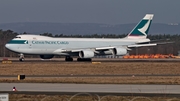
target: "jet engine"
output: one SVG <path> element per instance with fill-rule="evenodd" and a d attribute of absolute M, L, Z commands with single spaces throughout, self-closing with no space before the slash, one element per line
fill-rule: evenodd
<path fill-rule="evenodd" d="M 90 50 L 83 50 L 79 52 L 79 57 L 82 58 L 90 58 L 94 57 L 94 52 Z"/>
<path fill-rule="evenodd" d="M 45 59 L 50 59 L 54 57 L 54 55 L 40 55 L 40 58 Z"/>
<path fill-rule="evenodd" d="M 120 47 L 118 48 L 114 48 L 113 50 L 113 54 L 116 55 L 126 55 L 127 53 L 127 49 Z"/>

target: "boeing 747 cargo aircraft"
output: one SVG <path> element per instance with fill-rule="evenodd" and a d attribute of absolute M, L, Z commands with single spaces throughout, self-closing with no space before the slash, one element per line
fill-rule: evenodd
<path fill-rule="evenodd" d="M 62 55 L 66 57 L 64 61 L 73 61 L 73 56 L 78 56 L 77 61 L 80 61 L 84 59 L 88 59 L 91 60 L 94 56 L 101 55 L 112 55 L 117 56 L 115 55 L 120 55 L 122 56 L 127 54 L 128 50 L 132 47 L 153 46 L 157 44 L 150 44 L 150 39 L 146 38 L 153 18 L 153 14 L 146 14 L 144 17 L 135 27 L 125 38 L 115 38 L 117 39 L 111 38 L 56 38 L 44 36 L 36 35 L 18 35 L 13 39 L 6 44 L 5 47 L 10 50 L 12 51 L 20 54 L 20 56 L 19 60 L 22 61 L 24 60 L 23 55 L 25 54 L 40 55 L 40 58 L 45 59 L 50 59 L 54 57 L 52 56 L 58 55 Z"/>

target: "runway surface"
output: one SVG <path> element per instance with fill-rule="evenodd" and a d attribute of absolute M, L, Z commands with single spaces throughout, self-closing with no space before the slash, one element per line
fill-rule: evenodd
<path fill-rule="evenodd" d="M 33 92 L 35 94 L 39 93 L 50 94 L 69 94 L 74 94 L 79 92 L 84 93 L 89 93 L 104 94 L 115 94 L 113 95 L 122 94 L 152 94 L 156 95 L 160 94 L 160 95 L 164 94 L 169 95 L 180 95 L 180 85 L 144 85 L 140 84 L 135 85 L 131 84 L 70 84 L 52 83 L 0 83 L 0 93 L 11 92 L 12 92 L 12 88 L 15 86 L 16 87 L 18 91 L 17 93 L 31 93 Z"/>
<path fill-rule="evenodd" d="M 92 62 L 180 62 L 180 59 L 176 58 L 172 58 L 158 59 L 131 59 L 115 58 L 92 58 Z M 65 59 L 63 58 L 55 58 L 49 59 L 33 58 L 25 58 L 25 61 L 23 62 L 65 62 Z M 13 62 L 20 62 L 19 59 L 20 58 L 4 58 L 10 60 Z M 73 62 L 78 62 L 76 58 L 75 57 Z M 1 57 L 1 60 L 5 59 Z M 88 62 L 87 60 L 86 62 Z"/>
<path fill-rule="evenodd" d="M 180 74 L 136 74 L 132 75 L 128 74 L 123 74 L 121 75 L 25 75 L 26 78 L 35 78 L 33 77 L 42 78 L 52 78 L 57 77 L 61 78 L 68 77 L 79 77 L 83 78 L 88 77 L 133 77 L 131 76 L 138 77 L 161 77 L 159 76 L 164 77 L 168 77 L 166 76 L 173 77 L 180 76 Z M 0 78 L 17 78 L 17 75 L 0 75 Z"/>
<path fill-rule="evenodd" d="M 131 95 L 138 96 L 165 96 L 180 97 L 180 85 L 143 85 L 123 84 L 125 85 L 119 84 L 70 84 L 50 83 L 0 83 L 0 93 L 19 94 L 48 94 L 53 95 L 62 94 L 73 95 L 79 93 L 88 93 L 102 95 L 112 95 L 129 96 L 133 96 Z M 180 59 L 108 59 L 110 58 L 104 59 L 93 59 L 93 62 L 180 62 Z M 132 78 L 132 75 L 26 75 L 26 77 L 126 77 L 131 76 Z M 65 62 L 63 58 L 54 58 L 51 60 L 42 60 L 39 58 L 28 58 L 30 59 L 26 59 L 26 61 L 21 63 L 23 63 L 44 62 Z M 138 75 L 139 77 L 144 76 L 180 76 L 180 74 L 174 75 L 165 74 L 163 75 L 141 75 L 135 74 L 136 78 Z M 0 79 L 2 77 L 17 77 L 17 75 L 0 75 Z M 15 86 L 18 90 L 18 92 L 12 92 L 12 87 Z M 17 57 L 12 59 L 8 59 L 13 61 L 11 62 L 19 62 Z M 76 60 L 73 62 L 77 62 Z"/>

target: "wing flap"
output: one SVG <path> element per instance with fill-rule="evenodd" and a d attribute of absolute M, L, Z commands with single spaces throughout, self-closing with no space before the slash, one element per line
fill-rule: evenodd
<path fill-rule="evenodd" d="M 62 53 L 66 53 L 73 52 L 79 52 L 83 49 L 65 49 L 61 50 Z"/>
<path fill-rule="evenodd" d="M 156 46 L 158 44 L 154 43 L 155 44 L 142 44 L 132 45 L 128 45 L 128 48 L 137 47 L 138 47 L 151 46 Z"/>
<path fill-rule="evenodd" d="M 96 51 L 100 50 L 104 50 L 113 49 L 115 47 L 98 47 L 100 48 L 95 48 Z"/>

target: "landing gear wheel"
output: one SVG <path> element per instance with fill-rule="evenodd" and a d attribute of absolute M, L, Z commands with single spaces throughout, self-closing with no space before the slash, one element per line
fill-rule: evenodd
<path fill-rule="evenodd" d="M 86 61 L 91 62 L 93 60 L 90 58 L 77 58 L 77 61 Z"/>
<path fill-rule="evenodd" d="M 69 56 L 66 56 L 65 61 L 73 61 L 73 58 Z"/>
<path fill-rule="evenodd" d="M 19 59 L 19 61 L 23 62 L 25 60 L 23 59 Z"/>
<path fill-rule="evenodd" d="M 24 55 L 22 54 L 20 54 L 19 61 L 23 62 L 24 60 Z"/>

